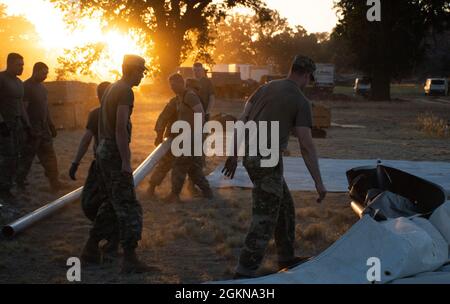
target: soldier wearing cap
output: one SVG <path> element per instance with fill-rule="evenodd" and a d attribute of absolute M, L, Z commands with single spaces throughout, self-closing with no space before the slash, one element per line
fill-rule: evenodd
<path fill-rule="evenodd" d="M 5 71 L 0 72 L 0 172 L 0 203 L 15 203 L 15 197 L 11 192 L 13 184 L 17 171 L 18 160 L 24 139 L 25 132 L 31 134 L 30 124 L 26 110 L 23 102 L 24 94 L 24 87 L 23 82 L 17 77 L 23 74 L 24 64 L 24 59 L 20 54 L 14 53 L 10 53 L 7 57 L 7 67 Z"/>
<path fill-rule="evenodd" d="M 48 107 L 48 93 L 43 83 L 47 78 L 49 68 L 45 63 L 37 62 L 33 67 L 33 74 L 29 79 L 24 82 L 24 97 L 23 101 L 26 107 L 31 127 L 32 136 L 27 137 L 21 151 L 16 182 L 19 189 L 25 190 L 27 184 L 26 180 L 33 163 L 35 156 L 37 156 L 45 171 L 45 175 L 48 179 L 50 184 L 51 190 L 55 192 L 69 188 L 69 186 L 59 180 L 58 162 L 52 139 L 57 136 L 57 130 L 53 123 Z"/>
<path fill-rule="evenodd" d="M 251 121 L 259 122 L 263 121 L 270 122 L 275 121 L 279 122 L 280 159 L 276 167 L 261 167 L 262 155 L 244 157 L 243 163 L 254 186 L 253 191 L 253 211 L 252 222 L 244 244 L 236 271 L 235 278 L 244 278 L 255 277 L 258 269 L 262 262 L 265 252 L 270 240 L 274 236 L 277 249 L 279 268 L 288 268 L 297 265 L 306 259 L 300 257 L 296 257 L 294 253 L 295 229 L 295 214 L 294 203 L 287 185 L 283 176 L 282 152 L 287 148 L 289 137 L 292 129 L 298 139 L 303 159 L 315 183 L 319 196 L 318 203 L 325 198 L 326 190 L 322 181 L 316 152 L 311 133 L 312 123 L 311 104 L 302 91 L 311 79 L 315 69 L 315 64 L 311 59 L 300 55 L 295 57 L 289 74 L 287 78 L 270 82 L 260 87 L 249 99 L 240 120 L 244 122 Z M 233 178 L 237 165 L 237 156 L 232 156 L 227 159 L 223 172 L 226 176 Z M 235 155 L 237 155 L 237 141 L 235 136 Z M 268 129 L 266 135 L 271 133 Z"/>
<path fill-rule="evenodd" d="M 171 131 L 172 124 L 177 120 L 177 104 L 178 96 L 171 98 L 158 117 L 154 129 L 157 135 L 154 143 L 155 147 L 162 143 L 164 137 L 173 138 L 178 134 L 173 134 Z M 175 158 L 171 152 L 168 152 L 157 164 L 152 172 L 149 182 L 149 186 L 147 192 L 151 198 L 155 196 L 156 187 L 160 186 L 166 176 L 172 168 Z M 192 90 L 191 91 L 199 96 L 200 83 L 197 79 L 190 78 L 186 80 L 186 89 Z M 198 194 L 197 190 L 195 187 L 195 183 L 189 178 L 188 190 L 194 195 Z"/>
<path fill-rule="evenodd" d="M 202 103 L 205 113 L 205 120 L 208 121 L 215 104 L 215 94 L 213 85 L 210 79 L 206 75 L 206 71 L 201 63 L 198 62 L 193 64 L 193 72 L 195 77 L 198 81 L 199 86 L 198 93 Z"/>
<path fill-rule="evenodd" d="M 122 273 L 139 273 L 151 271 L 151 268 L 139 260 L 135 252 L 142 234 L 142 208 L 136 197 L 130 157 L 130 147 L 132 127 L 130 118 L 133 110 L 134 98 L 132 87 L 139 85 L 146 70 L 144 58 L 133 55 L 125 55 L 123 62 L 123 75 L 121 79 L 108 87 L 102 99 L 99 116 L 99 142 L 96 152 L 96 162 L 98 167 L 99 187 L 108 199 L 103 202 L 98 211 L 88 240 L 81 256 L 84 261 L 90 263 L 100 263 L 99 242 L 111 236 L 117 230 L 119 234 L 120 243 L 123 249 Z"/>

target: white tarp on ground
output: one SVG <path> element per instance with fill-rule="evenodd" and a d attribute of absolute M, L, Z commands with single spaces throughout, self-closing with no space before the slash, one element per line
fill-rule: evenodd
<path fill-rule="evenodd" d="M 362 284 L 368 284 L 367 273 L 370 267 L 367 265 L 368 259 L 374 257 L 379 259 L 381 268 L 381 283 L 445 283 L 450 284 L 449 248 L 450 244 L 443 235 L 450 236 L 450 200 L 435 211 L 430 221 L 422 218 L 399 218 L 381 222 L 377 222 L 367 215 L 358 222 L 342 237 L 329 248 L 315 258 L 289 271 L 249 280 L 229 281 L 218 283 L 243 284 L 345 284 L 351 283 Z"/>
<path fill-rule="evenodd" d="M 431 162 L 411 161 L 389 160 L 383 160 L 382 164 L 407 172 L 435 183 L 446 189 L 448 197 L 450 194 L 450 162 Z M 320 165 L 323 179 L 325 185 L 330 192 L 348 192 L 348 185 L 346 177 L 346 172 L 353 168 L 363 166 L 375 166 L 378 160 L 353 160 L 331 159 L 320 159 Z M 315 191 L 314 183 L 302 159 L 295 157 L 283 157 L 285 179 L 290 189 L 294 191 Z M 212 187 L 219 188 L 239 187 L 246 188 L 252 188 L 252 184 L 246 172 L 240 162 L 233 180 L 224 177 L 221 173 L 223 165 L 220 166 L 207 177 Z"/>

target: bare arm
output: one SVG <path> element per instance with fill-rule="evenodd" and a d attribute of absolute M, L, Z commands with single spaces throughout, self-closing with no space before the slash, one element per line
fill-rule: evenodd
<path fill-rule="evenodd" d="M 238 153 L 238 136 L 236 128 L 233 133 L 233 155 L 228 157 L 226 161 L 225 165 L 222 171 L 223 174 L 228 177 L 232 179 L 234 176 L 237 167 Z M 243 121 L 241 122 L 245 123 L 248 121 L 248 117 L 252 108 L 253 104 L 254 103 L 248 102 L 245 105 L 244 110 L 241 115 L 238 119 L 238 121 Z"/>
<path fill-rule="evenodd" d="M 320 171 L 318 159 L 316 149 L 312 138 L 311 129 L 306 127 L 295 127 L 295 133 L 299 141 L 300 148 L 305 164 L 313 179 L 314 180 L 319 197 L 318 202 L 322 201 L 326 195 L 326 190 L 323 183 Z"/>
<path fill-rule="evenodd" d="M 131 163 L 130 156 L 131 158 L 131 153 L 129 147 L 129 143 L 128 132 L 127 128 L 130 110 L 129 106 L 125 105 L 119 105 L 117 109 L 116 126 L 116 142 L 122 162 L 122 171 L 128 173 L 132 174 Z"/>
<path fill-rule="evenodd" d="M 94 136 L 94 135 L 90 130 L 86 130 L 86 131 L 80 142 L 77 153 L 74 160 L 73 159 L 73 163 L 78 164 L 80 163 L 87 151 Z"/>

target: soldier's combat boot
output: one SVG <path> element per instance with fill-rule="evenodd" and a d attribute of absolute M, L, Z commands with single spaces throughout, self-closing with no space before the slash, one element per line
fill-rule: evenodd
<path fill-rule="evenodd" d="M 101 262 L 101 254 L 98 245 L 99 242 L 91 238 L 89 238 L 82 252 L 81 256 L 81 260 L 83 263 L 92 264 L 100 264 Z"/>
<path fill-rule="evenodd" d="M 116 237 L 114 237 L 110 239 L 103 248 L 103 250 L 105 254 L 117 256 L 118 255 L 119 247 L 119 239 Z"/>
<path fill-rule="evenodd" d="M 147 189 L 147 194 L 151 197 L 155 197 L 155 193 L 156 185 L 155 185 L 151 183 L 150 183 Z"/>
<path fill-rule="evenodd" d="M 143 262 L 139 260 L 134 250 L 125 249 L 120 273 L 122 274 L 139 273 L 143 273 L 155 271 L 157 270 L 157 268 L 149 266 Z"/>
<path fill-rule="evenodd" d="M 308 257 L 297 257 L 297 256 L 288 261 L 279 261 L 278 264 L 280 270 L 285 269 L 291 269 L 296 267 L 306 262 L 312 258 Z"/>
<path fill-rule="evenodd" d="M 182 203 L 181 199 L 180 199 L 179 195 L 172 193 L 171 194 L 164 198 L 163 200 L 164 202 L 169 204 L 176 203 Z"/>

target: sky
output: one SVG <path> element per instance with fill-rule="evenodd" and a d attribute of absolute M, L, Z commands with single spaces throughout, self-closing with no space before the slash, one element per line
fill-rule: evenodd
<path fill-rule="evenodd" d="M 265 0 L 270 8 L 278 10 L 282 16 L 287 18 L 292 25 L 301 25 L 309 32 L 320 32 L 331 31 L 337 22 L 337 18 L 333 9 L 333 0 Z M 15 14 L 23 14 L 35 24 L 38 28 L 38 32 L 52 31 L 56 31 L 55 37 L 64 30 L 61 27 L 62 21 L 61 17 L 49 2 L 45 0 L 0 0 L 0 3 L 6 3 L 9 7 L 9 12 Z M 46 14 L 44 19 L 35 13 L 44 10 L 54 14 Z"/>
<path fill-rule="evenodd" d="M 55 62 L 65 49 L 71 49 L 75 47 L 98 42 L 106 45 L 105 58 L 102 59 L 97 68 L 93 68 L 98 75 L 107 75 L 111 71 L 119 69 L 123 54 L 130 53 L 145 55 L 145 49 L 137 43 L 137 40 L 129 35 L 112 30 L 106 32 L 102 30 L 99 19 L 92 18 L 88 20 L 78 20 L 76 31 L 70 31 L 65 25 L 62 13 L 48 0 L 0 0 L 0 3 L 6 4 L 8 8 L 7 13 L 14 15 L 23 15 L 33 24 L 40 39 L 40 47 L 46 50 L 46 57 Z M 333 0 L 265 0 L 270 8 L 278 10 L 283 17 L 287 18 L 292 25 L 301 25 L 309 32 L 328 32 L 332 30 L 337 22 L 337 18 L 333 9 Z"/>
<path fill-rule="evenodd" d="M 335 26 L 337 22 L 337 18 L 334 10 L 333 9 L 333 0 L 266 0 L 266 2 L 270 8 L 278 10 L 283 17 L 287 18 L 292 25 L 301 25 L 309 32 L 330 32 Z"/>

